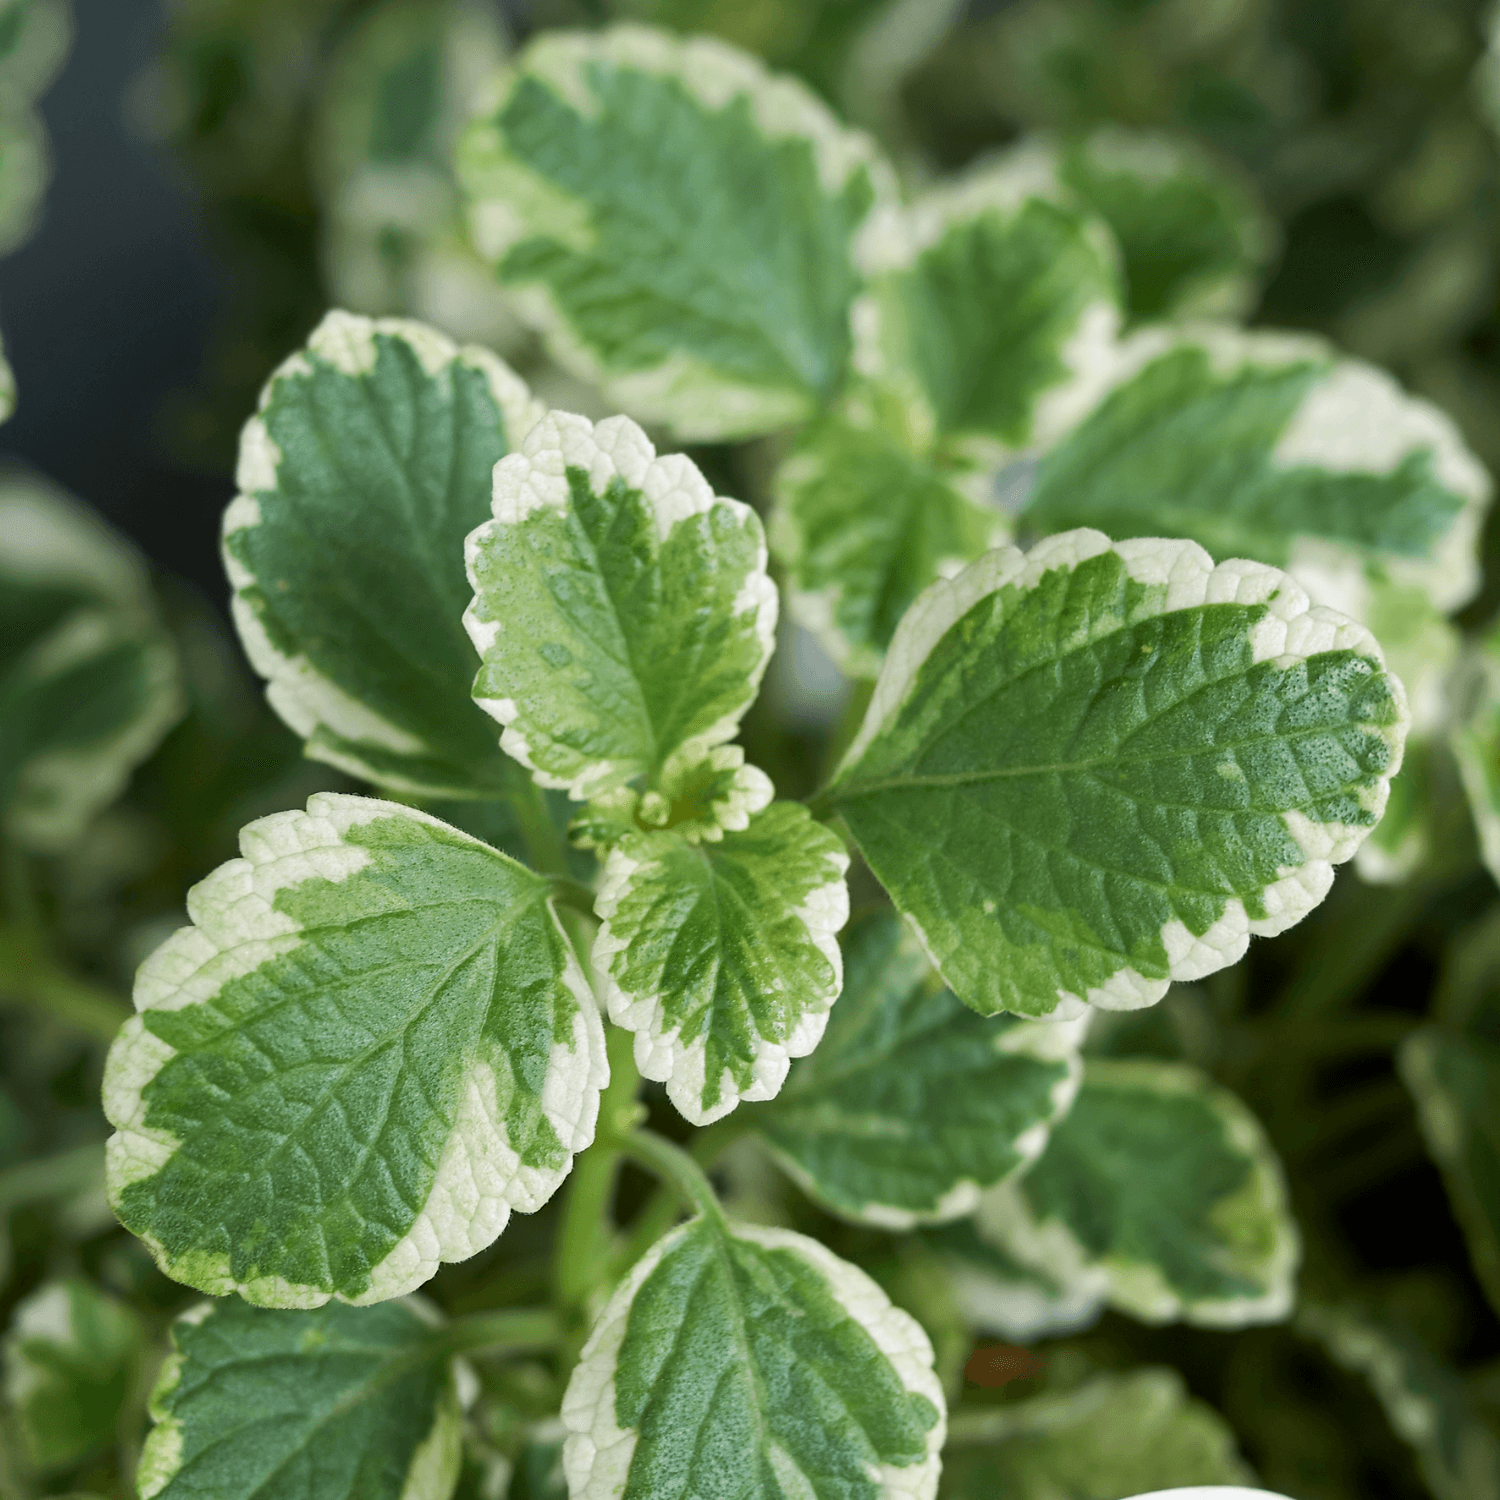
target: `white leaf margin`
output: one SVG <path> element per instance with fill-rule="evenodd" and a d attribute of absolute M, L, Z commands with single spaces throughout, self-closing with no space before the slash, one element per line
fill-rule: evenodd
<path fill-rule="evenodd" d="M 321 727 L 346 742 L 365 742 L 393 754 L 422 755 L 429 748 L 421 738 L 380 715 L 315 666 L 303 653 L 289 658 L 276 647 L 248 594 L 259 581 L 230 551 L 229 537 L 262 524 L 261 493 L 276 491 L 282 454 L 270 435 L 263 416 L 284 383 L 310 377 L 309 353 L 354 380 L 373 370 L 377 357 L 376 337 L 396 338 L 409 346 L 428 375 L 435 378 L 457 363 L 482 373 L 504 422 L 507 444 L 513 452 L 542 418 L 545 409 L 511 368 L 490 351 L 475 345 L 459 346 L 437 330 L 414 320 L 390 317 L 371 318 L 336 309 L 328 312 L 308 339 L 306 350 L 294 353 L 277 368 L 261 391 L 257 411 L 241 431 L 235 482 L 239 493 L 226 509 L 221 528 L 221 558 L 231 585 L 231 614 L 250 663 L 267 684 L 267 700 L 286 724 L 308 744 L 308 754 L 348 774 L 411 795 L 469 795 L 472 788 L 435 786 L 425 780 L 395 776 L 387 766 L 371 767 L 356 755 L 315 741 Z"/>
<path fill-rule="evenodd" d="M 674 768 L 709 759 L 712 750 L 735 735 L 741 717 L 753 702 L 774 649 L 779 598 L 767 571 L 767 546 L 757 515 L 744 502 L 716 495 L 694 463 L 683 454 L 660 456 L 641 427 L 624 415 L 593 423 L 582 415 L 552 410 L 530 431 L 519 450 L 498 461 L 494 469 L 492 519 L 471 532 L 465 543 L 465 562 L 474 598 L 463 617 L 464 628 L 483 662 L 506 636 L 504 621 L 487 613 L 478 572 L 483 551 L 507 528 L 517 526 L 536 510 L 549 509 L 565 515 L 572 504 L 567 469 L 583 468 L 596 495 L 616 478 L 645 497 L 655 519 L 658 543 L 664 543 L 677 523 L 721 507 L 743 527 L 752 527 L 758 537 L 757 559 L 745 576 L 732 606 L 734 618 L 750 615 L 762 652 L 757 666 L 746 676 L 743 704 L 674 750 L 669 763 Z M 501 748 L 528 769 L 539 786 L 567 791 L 572 800 L 583 801 L 610 790 L 640 769 L 633 762 L 589 759 L 526 723 L 514 699 L 475 697 L 475 702 L 502 725 Z M 571 776 L 543 769 L 539 759 L 549 753 L 575 761 Z"/>
<path fill-rule="evenodd" d="M 834 197 L 862 170 L 875 190 L 871 213 L 898 200 L 896 176 L 869 135 L 844 127 L 812 90 L 795 78 L 769 72 L 759 59 L 711 36 L 682 37 L 641 24 L 623 23 L 595 33 L 553 32 L 539 35 L 479 103 L 478 120 L 458 149 L 458 173 L 469 203 L 470 234 L 483 257 L 496 264 L 523 238 L 541 233 L 577 250 L 588 250 L 595 236 L 589 207 L 530 170 L 508 153 L 494 121 L 523 77 L 534 77 L 587 119 L 599 112 L 585 72 L 595 62 L 677 81 L 708 112 L 718 112 L 737 99 L 746 100 L 758 128 L 768 140 L 804 139 L 811 145 L 822 190 Z M 508 287 L 520 316 L 542 333 L 559 364 L 599 388 L 609 403 L 648 421 L 667 425 L 679 439 L 711 441 L 752 436 L 797 422 L 811 414 L 811 396 L 749 385 L 699 359 L 676 353 L 647 368 L 622 371 L 609 366 L 575 328 L 544 283 Z"/>
<path fill-rule="evenodd" d="M 1283 1170 L 1261 1124 L 1239 1098 L 1186 1064 L 1131 1060 L 1102 1063 L 1095 1058 L 1091 1071 L 1108 1079 L 1107 1087 L 1144 1089 L 1162 1095 L 1194 1095 L 1209 1105 L 1224 1127 L 1229 1147 L 1250 1163 L 1250 1177 L 1234 1194 L 1254 1199 L 1276 1231 L 1261 1273 L 1265 1289 L 1259 1296 L 1189 1300 L 1169 1284 L 1156 1266 L 1106 1255 L 1095 1260 L 1062 1220 L 1037 1218 L 1025 1194 L 1025 1175 L 1014 1177 L 984 1195 L 974 1218 L 975 1232 L 1026 1267 L 1059 1286 L 1060 1294 L 1050 1309 L 1056 1316 L 1104 1303 L 1149 1324 L 1179 1321 L 1206 1328 L 1230 1328 L 1280 1321 L 1290 1314 L 1296 1297 L 1296 1274 L 1301 1258 L 1301 1236 L 1291 1214 Z"/>
<path fill-rule="evenodd" d="M 721 1078 L 720 1104 L 706 1109 L 702 1101 L 706 1080 L 706 1041 L 682 1042 L 680 1028 L 667 1023 L 661 994 L 626 992 L 615 978 L 611 961 L 630 946 L 629 938 L 618 935 L 611 926 L 621 904 L 636 884 L 657 877 L 659 861 L 634 857 L 643 844 L 673 838 L 668 832 L 623 841 L 608 853 L 594 907 L 601 922 L 592 951 L 592 962 L 612 1023 L 634 1033 L 634 1060 L 642 1078 L 664 1083 L 668 1097 L 685 1119 L 700 1128 L 726 1116 L 742 1102 L 761 1102 L 775 1097 L 785 1083 L 792 1059 L 810 1054 L 822 1039 L 831 1009 L 843 988 L 842 951 L 836 937 L 849 918 L 849 896 L 845 876 L 850 860 L 848 852 L 830 835 L 824 854 L 824 883 L 808 891 L 795 911 L 810 940 L 831 966 L 831 980 L 822 994 L 811 996 L 791 1033 L 780 1044 L 761 1041 L 748 1089 L 739 1090 L 727 1068 Z M 808 819 L 802 829 L 825 830 Z"/>
<path fill-rule="evenodd" d="M 985 555 L 953 578 L 934 583 L 916 600 L 898 626 L 860 730 L 834 775 L 836 788 L 908 697 L 929 654 L 951 627 L 984 598 L 1005 588 L 1033 589 L 1048 572 L 1072 568 L 1111 549 L 1124 561 L 1129 576 L 1140 584 L 1166 588 L 1160 615 L 1210 604 L 1265 604 L 1266 614 L 1251 630 L 1252 659 L 1287 668 L 1329 651 L 1351 651 L 1386 668 L 1382 648 L 1367 628 L 1329 608 L 1313 605 L 1304 590 L 1283 571 L 1244 559 L 1215 564 L 1203 548 L 1192 541 L 1145 538 L 1114 543 L 1100 531 L 1085 528 L 1052 535 L 1025 553 L 1009 545 Z M 1059 988 L 1052 1020 L 1076 1020 L 1090 1004 L 1105 1009 L 1138 1009 L 1162 999 L 1172 981 L 1200 979 L 1239 960 L 1253 935 L 1272 936 L 1296 924 L 1324 899 L 1332 885 L 1335 865 L 1351 859 L 1370 831 L 1366 825 L 1316 824 L 1294 809 L 1283 815 L 1284 826 L 1305 857 L 1301 866 L 1285 868 L 1261 893 L 1268 915 L 1252 919 L 1239 898 L 1229 898 L 1222 916 L 1199 937 L 1174 918 L 1160 930 L 1169 965 L 1166 979 L 1149 979 L 1125 962 L 1105 983 L 1080 996 Z M 1387 673 L 1399 720 L 1381 733 L 1393 751 L 1389 770 L 1362 796 L 1362 805 L 1377 822 L 1388 798 L 1390 780 L 1400 769 L 1410 717 L 1401 680 Z M 942 974 L 943 964 L 932 937 L 910 913 L 905 914 L 934 967 Z"/>
<path fill-rule="evenodd" d="M 385 1258 L 372 1268 L 368 1290 L 353 1299 L 269 1276 L 238 1282 L 229 1270 L 228 1258 L 191 1250 L 194 1286 L 218 1297 L 235 1291 L 254 1306 L 313 1309 L 335 1296 L 362 1306 L 406 1295 L 431 1278 L 441 1264 L 465 1260 L 495 1241 L 514 1211 L 532 1213 L 551 1197 L 594 1136 L 600 1097 L 609 1075 L 603 1027 L 592 988 L 551 903 L 548 909 L 568 960 L 561 979 L 578 1002 L 570 1040 L 553 1044 L 541 1096 L 542 1110 L 570 1156 L 559 1169 L 525 1167 L 510 1146 L 488 1064 L 475 1063 L 464 1078 L 460 1107 L 422 1211 Z M 209 1003 L 223 986 L 302 944 L 300 924 L 273 906 L 276 892 L 311 879 L 342 882 L 370 863 L 369 851 L 344 841 L 349 829 L 377 820 L 401 818 L 443 829 L 502 861 L 506 857 L 425 813 L 400 804 L 343 794 L 317 793 L 303 812 L 294 810 L 255 820 L 240 832 L 243 857 L 223 864 L 187 894 L 190 922 L 152 953 L 138 970 L 133 999 L 137 1012 Z M 106 1058 L 103 1110 L 116 1132 L 106 1144 L 106 1190 L 114 1204 L 132 1183 L 157 1174 L 182 1143 L 147 1123 L 143 1092 L 176 1051 L 146 1029 L 139 1013 L 126 1022 Z M 140 1236 L 165 1274 L 181 1280 L 165 1247 L 144 1233 Z"/>
<path fill-rule="evenodd" d="M 905 1390 L 931 1401 L 939 1417 L 928 1435 L 925 1461 L 907 1468 L 885 1465 L 875 1474 L 883 1500 L 933 1500 L 937 1490 L 946 1425 L 946 1401 L 934 1368 L 933 1348 L 924 1330 L 909 1314 L 894 1306 L 881 1288 L 863 1271 L 838 1257 L 815 1240 L 787 1229 L 738 1223 L 713 1229 L 770 1250 L 792 1251 L 823 1277 L 838 1304 L 861 1326 L 892 1365 Z M 624 1493 L 637 1440 L 635 1432 L 618 1427 L 614 1380 L 634 1298 L 666 1254 L 683 1236 L 702 1227 L 702 1219 L 694 1219 L 663 1237 L 637 1263 L 606 1305 L 581 1353 L 563 1399 L 562 1418 L 568 1433 L 562 1452 L 571 1500 L 616 1500 Z"/>

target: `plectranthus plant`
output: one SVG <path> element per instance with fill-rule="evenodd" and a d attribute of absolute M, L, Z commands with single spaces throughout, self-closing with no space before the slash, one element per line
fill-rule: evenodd
<path fill-rule="evenodd" d="M 1297 1300 L 1300 1239 L 1277 1151 L 1250 1108 L 1187 1056 L 1119 1056 L 1108 1039 L 1180 983 L 1204 981 L 1312 912 L 1352 858 L 1372 880 L 1401 880 L 1428 831 L 1420 787 L 1381 842 L 1404 755 L 1456 759 L 1487 856 L 1500 874 L 1495 644 L 1463 644 L 1449 617 L 1475 596 L 1489 477 L 1446 418 L 1381 371 L 1308 336 L 1232 326 L 1273 240 L 1246 187 L 1191 150 L 1149 137 L 1032 138 L 954 178 L 913 184 L 801 83 L 720 42 L 627 26 L 543 34 L 490 80 L 457 140 L 443 251 L 486 268 L 485 305 L 539 337 L 556 370 L 535 389 L 497 353 L 410 318 L 331 311 L 271 376 L 245 426 L 221 543 L 239 638 L 272 706 L 331 782 L 243 826 L 239 857 L 197 874 L 183 926 L 146 956 L 103 1075 L 108 1203 L 169 1279 L 204 1295 L 177 1318 L 152 1397 L 137 1492 L 170 1500 L 447 1500 L 455 1493 L 589 1500 L 892 1500 L 1123 1495 L 1255 1481 L 1222 1420 L 1167 1370 L 1083 1371 L 1031 1400 L 979 1408 L 961 1398 L 971 1332 L 1029 1343 L 1114 1316 L 1227 1330 L 1292 1318 L 1393 1404 L 1424 1374 L 1350 1313 Z M 183 708 L 174 660 L 127 553 L 64 500 L 14 483 L 0 492 L 0 568 L 23 627 L 0 680 L 6 836 L 55 848 L 110 799 Z M 75 1279 L 22 1306 L 6 1346 L 7 1379 L 39 1453 L 81 1441 L 46 1398 L 72 1368 L 120 1385 L 139 1377 L 130 1311 Z M 1490 1046 L 1460 1013 L 1409 1038 L 1402 1063 L 1493 1280 L 1494 1198 L 1465 1120 Z M 824 765 L 756 764 L 781 656 L 821 655 L 847 683 Z M 388 211 L 360 220 L 361 164 L 338 160 L 344 280 L 367 286 Z M 344 103 L 363 120 L 382 106 L 358 59 L 396 57 L 417 12 L 349 51 Z M 446 1313 L 422 1289 L 461 1262 L 474 1271 Z M 836 1247 L 792 1226 L 788 1193 L 813 1206 Z M 97 681 L 110 718 L 62 711 Z M 412 160 L 455 135 L 446 102 Z M 568 383 L 589 410 L 559 409 L 537 392 Z M 1182 223 L 1175 256 L 1157 252 L 1162 221 Z M 447 49 L 435 88 L 474 62 Z"/>

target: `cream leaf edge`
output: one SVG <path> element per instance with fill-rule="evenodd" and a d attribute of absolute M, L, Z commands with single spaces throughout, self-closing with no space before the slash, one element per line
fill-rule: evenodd
<path fill-rule="evenodd" d="M 475 345 L 459 346 L 435 329 L 407 318 L 371 318 L 335 309 L 324 317 L 305 345 L 277 368 L 261 391 L 257 412 L 242 429 L 236 473 L 237 496 L 225 510 L 221 531 L 221 558 L 231 585 L 231 614 L 250 663 L 267 684 L 267 701 L 288 726 L 307 743 L 307 753 L 345 773 L 411 795 L 472 795 L 472 787 L 437 784 L 419 776 L 402 777 L 384 763 L 372 765 L 350 750 L 331 747 L 315 738 L 324 727 L 347 745 L 363 742 L 394 755 L 421 755 L 429 748 L 423 738 L 376 712 L 302 654 L 288 657 L 276 647 L 248 594 L 258 581 L 228 547 L 230 536 L 263 523 L 259 494 L 276 491 L 282 454 L 270 435 L 263 417 L 285 383 L 310 376 L 309 353 L 353 380 L 366 374 L 376 365 L 376 336 L 398 339 L 410 346 L 427 375 L 434 377 L 458 363 L 482 373 L 504 422 L 508 445 L 513 451 L 544 415 L 544 409 L 510 367 L 489 351 Z"/>
<path fill-rule="evenodd" d="M 165 1274 L 218 1297 L 235 1291 L 251 1304 L 276 1308 L 318 1308 L 332 1297 L 363 1306 L 408 1294 L 434 1275 L 440 1264 L 464 1260 L 495 1241 L 513 1211 L 533 1212 L 548 1200 L 571 1170 L 573 1157 L 593 1140 L 600 1094 L 609 1077 L 603 1026 L 589 981 L 550 902 L 547 907 L 567 960 L 560 978 L 578 1002 L 569 1042 L 553 1042 L 540 1107 L 570 1156 L 557 1170 L 522 1166 L 508 1140 L 489 1065 L 474 1063 L 464 1077 L 458 1112 L 423 1207 L 399 1241 L 371 1271 L 369 1288 L 355 1299 L 270 1276 L 240 1282 L 231 1273 L 227 1255 L 192 1250 L 176 1260 L 148 1233 L 137 1232 Z M 223 864 L 188 893 L 190 921 L 140 965 L 133 998 L 137 1012 L 209 1003 L 224 984 L 301 945 L 301 925 L 273 905 L 276 892 L 309 879 L 342 882 L 371 862 L 367 851 L 343 840 L 349 829 L 376 820 L 401 818 L 443 829 L 501 860 L 506 857 L 414 808 L 364 797 L 318 792 L 302 811 L 277 813 L 248 824 L 241 834 L 243 857 Z M 146 1030 L 139 1013 L 126 1022 L 107 1057 L 103 1087 L 104 1112 L 116 1131 L 106 1145 L 106 1189 L 115 1207 L 130 1184 L 157 1174 L 182 1143 L 147 1123 L 143 1091 L 174 1055 L 174 1049 Z"/>
<path fill-rule="evenodd" d="M 683 454 L 660 456 L 641 427 L 624 415 L 594 423 L 575 413 L 551 411 L 529 432 L 519 449 L 495 465 L 491 520 L 480 525 L 465 540 L 465 563 L 474 597 L 462 622 L 482 662 L 507 637 L 503 621 L 487 611 L 478 571 L 486 548 L 507 528 L 521 525 L 531 513 L 547 509 L 565 515 L 572 504 L 567 469 L 582 468 L 597 495 L 616 477 L 645 497 L 655 519 L 658 543 L 665 541 L 677 523 L 718 508 L 758 535 L 757 560 L 745 574 L 732 606 L 735 618 L 750 615 L 761 650 L 760 662 L 746 677 L 743 704 L 672 750 L 669 760 L 675 767 L 709 759 L 714 748 L 735 735 L 740 718 L 753 702 L 774 648 L 779 599 L 767 570 L 767 548 L 756 513 L 740 501 L 716 495 L 694 463 Z M 474 701 L 502 726 L 501 748 L 528 769 L 539 786 L 565 790 L 573 800 L 585 802 L 642 770 L 633 758 L 595 759 L 579 753 L 529 722 L 515 699 L 476 696 Z"/>
<path fill-rule="evenodd" d="M 673 834 L 659 833 L 627 839 L 610 851 L 605 863 L 594 908 L 601 921 L 591 959 L 612 1023 L 634 1034 L 634 1061 L 643 1078 L 664 1083 L 670 1100 L 685 1119 L 700 1128 L 726 1116 L 741 1103 L 773 1099 L 784 1085 L 792 1059 L 812 1053 L 823 1036 L 831 1009 L 843 987 L 842 953 L 836 935 L 848 920 L 849 900 L 845 879 L 850 857 L 836 837 L 808 818 L 798 832 L 811 832 L 823 842 L 824 883 L 805 892 L 793 912 L 812 943 L 832 967 L 827 989 L 810 997 L 787 1038 L 776 1044 L 761 1037 L 749 1086 L 741 1091 L 726 1068 L 720 1079 L 720 1103 L 710 1108 L 702 1104 L 706 1085 L 706 1041 L 682 1042 L 681 1027 L 667 1023 L 662 992 L 639 994 L 624 990 L 614 974 L 612 960 L 630 948 L 631 938 L 618 935 L 612 926 L 622 901 L 637 885 L 657 877 L 662 865 L 647 854 L 647 848 L 672 848 Z M 703 857 L 717 857 L 718 849 L 700 850 Z"/>
<path fill-rule="evenodd" d="M 939 1417 L 928 1437 L 924 1462 L 908 1467 L 882 1466 L 872 1477 L 879 1481 L 882 1500 L 932 1500 L 936 1493 L 946 1426 L 946 1402 L 934 1369 L 932 1345 L 917 1320 L 893 1305 L 873 1279 L 811 1238 L 787 1229 L 737 1223 L 708 1231 L 728 1234 L 766 1249 L 792 1251 L 819 1272 L 843 1309 L 861 1326 L 892 1365 L 906 1391 L 930 1400 Z M 636 1264 L 605 1307 L 581 1353 L 564 1396 L 561 1416 L 568 1432 L 563 1451 L 564 1468 L 572 1500 L 616 1500 L 624 1493 L 637 1440 L 635 1432 L 618 1427 L 614 1380 L 634 1298 L 669 1250 L 683 1237 L 704 1227 L 701 1219 L 693 1219 L 662 1238 Z"/>
<path fill-rule="evenodd" d="M 1330 609 L 1313 605 L 1304 590 L 1282 570 L 1245 559 L 1215 564 L 1204 549 L 1192 541 L 1145 538 L 1115 543 L 1099 531 L 1085 528 L 1052 535 L 1025 553 L 1010 545 L 988 553 L 952 579 L 935 582 L 915 601 L 898 626 L 862 726 L 834 775 L 836 788 L 907 699 L 929 654 L 950 628 L 981 600 L 1005 588 L 1032 589 L 1049 572 L 1071 568 L 1111 550 L 1121 558 L 1132 580 L 1167 590 L 1158 615 L 1211 604 L 1265 605 L 1266 613 L 1250 632 L 1253 660 L 1291 667 L 1327 651 L 1351 651 L 1385 667 L 1385 655 L 1368 628 Z M 1351 859 L 1368 834 L 1369 826 L 1314 822 L 1293 809 L 1283 815 L 1284 826 L 1305 857 L 1301 866 L 1285 868 L 1260 894 L 1268 915 L 1252 919 L 1239 898 L 1228 897 L 1221 917 L 1197 937 L 1177 918 L 1164 924 L 1160 935 L 1168 957 L 1168 977 L 1153 980 L 1124 962 L 1104 983 L 1079 996 L 1060 988 L 1051 1017 L 1060 1021 L 1075 1019 L 1088 1004 L 1107 1009 L 1136 1009 L 1158 1002 L 1173 981 L 1200 979 L 1240 959 L 1252 936 L 1272 936 L 1296 924 L 1322 901 L 1333 883 L 1335 865 Z M 1393 753 L 1390 767 L 1363 796 L 1363 806 L 1378 822 L 1402 758 L 1409 715 L 1400 679 L 1387 674 L 1398 709 L 1398 721 L 1382 733 Z M 935 941 L 912 914 L 904 913 L 936 970 L 944 970 Z"/>

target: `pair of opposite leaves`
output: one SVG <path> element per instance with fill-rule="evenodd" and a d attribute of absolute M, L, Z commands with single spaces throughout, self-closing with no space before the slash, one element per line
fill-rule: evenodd
<path fill-rule="evenodd" d="M 745 506 L 716 497 L 686 458 L 658 458 L 634 424 L 543 414 L 516 377 L 484 351 L 457 349 L 427 328 L 333 315 L 271 382 L 247 436 L 224 537 L 240 631 L 277 707 L 319 757 L 410 796 L 515 796 L 523 764 L 540 781 L 592 800 L 584 818 L 605 859 L 594 958 L 614 1020 L 636 1032 L 637 1061 L 698 1121 L 778 1090 L 792 1058 L 817 1044 L 842 978 L 835 933 L 846 915 L 843 844 L 727 746 L 766 666 L 776 611 L 758 520 Z M 1405 706 L 1372 638 L 1265 565 L 1212 561 L 1192 542 L 1122 542 L 1086 530 L 992 553 L 924 594 L 900 626 L 864 724 L 826 795 L 954 992 L 976 1010 L 1068 1018 L 1092 1004 L 1137 1006 L 1239 957 L 1251 932 L 1277 932 L 1309 910 L 1378 816 L 1401 751 Z M 494 1239 L 511 1212 L 545 1202 L 591 1137 L 607 1065 L 591 987 L 553 910 L 551 881 L 433 817 L 396 803 L 327 796 L 247 828 L 243 854 L 191 894 L 193 923 L 148 960 L 106 1080 L 113 1202 L 178 1280 L 280 1306 L 394 1297 Z M 475 695 L 505 726 L 500 752 L 482 714 L 461 712 L 474 657 L 482 653 Z"/>

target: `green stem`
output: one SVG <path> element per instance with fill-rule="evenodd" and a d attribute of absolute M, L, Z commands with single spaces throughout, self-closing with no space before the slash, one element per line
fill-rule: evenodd
<path fill-rule="evenodd" d="M 36 932 L 23 929 L 0 929 L 0 1004 L 23 1005 L 69 1028 L 108 1043 L 113 1041 L 132 1011 L 109 991 L 64 971 L 44 948 Z"/>
<path fill-rule="evenodd" d="M 634 1129 L 618 1141 L 623 1154 L 656 1176 L 675 1191 L 682 1204 L 690 1210 L 722 1222 L 724 1218 L 722 1207 L 704 1171 L 689 1153 L 665 1137 L 647 1129 Z"/>
<path fill-rule="evenodd" d="M 588 887 L 571 879 L 560 877 L 554 877 L 551 882 L 555 899 L 558 903 L 586 916 L 594 916 L 595 893 Z"/>
<path fill-rule="evenodd" d="M 91 1142 L 10 1167 L 0 1172 L 0 1216 L 20 1205 L 63 1197 L 104 1184 L 104 1150 L 102 1142 Z"/>
<path fill-rule="evenodd" d="M 660 1187 L 637 1216 L 628 1234 L 616 1248 L 611 1265 L 611 1280 L 617 1280 L 673 1226 L 681 1212 L 678 1194 L 666 1187 Z M 703 1169 L 710 1168 L 734 1141 L 751 1132 L 753 1127 L 744 1117 L 740 1110 L 695 1135 L 691 1150 L 692 1159 Z"/>
<path fill-rule="evenodd" d="M 564 1335 L 558 1315 L 549 1309 L 503 1309 L 467 1315 L 453 1321 L 441 1334 L 439 1341 L 444 1348 L 452 1352 L 468 1352 L 503 1355 L 548 1351 L 557 1347 Z"/>
<path fill-rule="evenodd" d="M 518 766 L 513 789 L 508 798 L 517 818 L 530 862 L 537 872 L 567 880 L 570 876 L 567 846 L 564 837 L 553 821 L 542 789 Z"/>
<path fill-rule="evenodd" d="M 553 1280 L 559 1304 L 570 1313 L 581 1310 L 607 1271 L 611 1226 L 610 1215 L 621 1154 L 618 1138 L 629 1133 L 643 1112 L 636 1102 L 640 1079 L 633 1058 L 633 1034 L 620 1028 L 610 1028 L 607 1041 L 611 1079 L 601 1098 L 596 1143 L 579 1157 L 570 1176 L 562 1215 Z"/>

